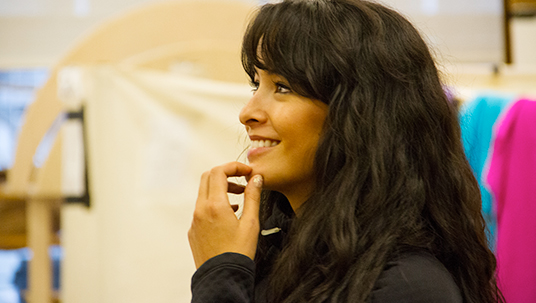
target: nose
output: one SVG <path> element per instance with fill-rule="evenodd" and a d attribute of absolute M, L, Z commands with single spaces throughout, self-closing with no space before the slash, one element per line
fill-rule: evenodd
<path fill-rule="evenodd" d="M 248 102 L 242 109 L 239 115 L 240 122 L 245 126 L 250 127 L 256 124 L 261 124 L 266 121 L 267 115 L 263 105 L 262 98 L 257 90 Z"/>

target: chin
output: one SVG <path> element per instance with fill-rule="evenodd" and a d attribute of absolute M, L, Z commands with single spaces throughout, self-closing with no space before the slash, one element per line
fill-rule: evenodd
<path fill-rule="evenodd" d="M 251 163 L 246 164 L 250 167 L 251 167 L 252 170 L 249 176 L 248 175 L 248 179 L 253 176 L 258 174 L 262 175 L 262 169 L 259 168 L 258 165 L 253 164 Z"/>

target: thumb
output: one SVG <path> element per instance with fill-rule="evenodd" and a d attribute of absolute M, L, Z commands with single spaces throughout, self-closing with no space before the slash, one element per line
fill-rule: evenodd
<path fill-rule="evenodd" d="M 244 209 L 241 218 L 246 219 L 253 219 L 258 220 L 261 194 L 263 183 L 263 177 L 260 175 L 256 175 L 250 179 L 245 189 L 244 194 Z"/>

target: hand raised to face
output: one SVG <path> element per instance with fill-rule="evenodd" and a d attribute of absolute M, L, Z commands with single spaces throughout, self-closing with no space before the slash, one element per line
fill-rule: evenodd
<path fill-rule="evenodd" d="M 254 258 L 257 244 L 259 229 L 259 205 L 263 179 L 260 175 L 250 176 L 252 169 L 243 163 L 235 162 L 230 162 L 207 171 L 202 175 L 192 223 L 188 236 L 196 267 L 198 268 L 209 259 L 225 252 L 233 252 L 245 255 L 252 259 Z M 237 218 L 227 196 L 228 192 L 237 194 L 244 193 L 244 208 L 241 218 Z M 229 182 L 227 178 L 236 176 L 244 176 L 250 179 L 246 187 Z"/>

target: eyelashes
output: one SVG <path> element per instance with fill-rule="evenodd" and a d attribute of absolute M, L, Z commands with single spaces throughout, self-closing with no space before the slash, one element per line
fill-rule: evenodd
<path fill-rule="evenodd" d="M 275 93 L 285 94 L 292 93 L 292 90 L 289 85 L 283 82 L 274 82 L 275 89 Z M 251 91 L 254 93 L 258 90 L 260 85 L 259 81 L 258 81 L 252 80 L 254 81 L 250 81 Z"/>
<path fill-rule="evenodd" d="M 254 93 L 258 90 L 259 86 L 260 85 L 258 81 L 250 81 L 251 91 Z"/>
<path fill-rule="evenodd" d="M 276 92 L 284 94 L 291 93 L 292 91 L 289 86 L 285 83 L 281 82 L 277 82 L 276 84 L 275 82 L 276 88 Z"/>

